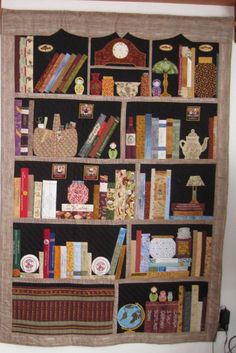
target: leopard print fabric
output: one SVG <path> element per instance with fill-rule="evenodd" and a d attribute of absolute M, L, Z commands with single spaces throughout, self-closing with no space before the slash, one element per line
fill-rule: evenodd
<path fill-rule="evenodd" d="M 205 63 L 202 64 L 197 64 L 195 68 L 195 96 L 200 97 L 212 97 L 216 96 L 216 89 L 217 73 L 216 66 L 212 63 Z"/>

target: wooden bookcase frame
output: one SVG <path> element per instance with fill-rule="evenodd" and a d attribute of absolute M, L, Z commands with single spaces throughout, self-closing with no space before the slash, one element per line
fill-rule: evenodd
<path fill-rule="evenodd" d="M 1 252 L 0 271 L 1 275 L 0 288 L 0 321 L 1 325 L 0 338 L 2 342 L 48 346 L 49 345 L 91 345 L 95 346 L 134 342 L 159 343 L 173 343 L 197 341 L 213 341 L 217 329 L 220 298 L 220 290 L 222 270 L 222 254 L 227 201 L 228 177 L 229 106 L 230 61 L 233 30 L 233 18 L 213 18 L 132 14 L 75 12 L 57 11 L 32 11 L 2 10 L 2 99 L 1 156 L 2 160 L 1 177 L 1 231 L 0 246 Z M 196 163 L 203 164 L 216 164 L 214 211 L 214 220 L 212 221 L 213 233 L 212 269 L 210 278 L 201 281 L 208 281 L 208 304 L 206 324 L 206 330 L 202 332 L 192 332 L 156 334 L 138 333 L 114 334 L 101 337 L 96 336 L 89 340 L 87 336 L 70 335 L 66 336 L 42 336 L 12 333 L 11 328 L 12 306 L 12 279 L 11 275 L 12 261 L 12 242 L 13 220 L 12 216 L 14 163 L 16 159 L 14 153 L 14 98 L 81 99 L 81 97 L 73 95 L 43 94 L 34 93 L 28 94 L 14 93 L 14 35 L 50 35 L 56 32 L 61 28 L 70 33 L 88 37 L 101 37 L 117 32 L 119 36 L 123 36 L 128 32 L 137 37 L 153 40 L 170 38 L 180 34 L 193 41 L 219 42 L 218 87 L 217 98 L 201 99 L 196 98 L 188 99 L 177 97 L 165 98 L 149 97 L 136 97 L 137 101 L 193 103 L 214 103 L 218 105 L 218 132 L 217 161 L 201 160 Z M 121 115 L 125 113 L 126 100 L 119 97 L 114 97 L 122 103 Z M 192 164 L 192 161 L 176 160 L 176 164 L 180 163 Z M 169 159 L 155 163 L 172 164 Z M 120 161 L 125 164 L 124 151 L 122 152 Z M 121 124 L 121 132 L 125 131 L 125 125 L 124 120 Z M 95 283 L 112 283 L 102 279 Z M 126 222 L 129 233 L 132 222 Z M 82 96 L 83 101 L 92 99 L 88 96 Z M 104 97 L 98 96 L 95 100 L 104 100 Z M 92 224 L 102 224 L 102 221 L 96 221 Z M 117 292 L 119 285 L 113 282 Z M 43 280 L 43 283 L 51 283 L 50 280 Z M 26 218 L 22 222 L 30 223 Z M 37 282 L 36 278 L 28 282 Z M 33 157 L 25 157 L 30 161 Z M 196 220 L 191 224 L 199 224 Z M 188 278 L 183 281 L 192 282 Z M 115 98 L 105 98 L 110 101 Z M 110 160 L 102 162 L 109 164 Z M 121 140 L 125 134 L 121 133 Z M 124 146 L 124 139 L 120 144 Z M 83 164 L 87 160 L 80 160 Z M 118 299 L 116 294 L 116 306 Z M 130 281 L 122 280 L 126 283 Z M 47 220 L 42 222 L 46 224 Z"/>

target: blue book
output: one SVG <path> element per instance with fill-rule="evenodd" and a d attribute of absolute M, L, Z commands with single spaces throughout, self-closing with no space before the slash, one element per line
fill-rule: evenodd
<path fill-rule="evenodd" d="M 152 120 L 152 133 L 151 137 L 152 141 L 151 140 L 152 150 L 152 158 L 154 159 L 158 159 L 158 132 L 159 118 L 155 117 L 153 117 Z"/>
<path fill-rule="evenodd" d="M 140 173 L 139 189 L 138 198 L 138 204 L 137 217 L 138 219 L 142 220 L 144 219 L 145 203 L 145 189 L 146 177 L 146 173 Z"/>
<path fill-rule="evenodd" d="M 52 87 L 58 78 L 65 65 L 66 65 L 69 60 L 72 54 L 66 53 L 59 65 L 53 74 L 47 85 L 45 89 L 45 92 L 49 93 L 50 92 Z"/>
<path fill-rule="evenodd" d="M 148 114 L 150 113 L 146 114 L 145 115 L 145 127 L 146 125 L 145 134 L 145 151 L 144 153 L 145 159 L 151 159 L 152 157 L 152 114 Z"/>
<path fill-rule="evenodd" d="M 55 247 L 55 232 L 51 232 L 50 235 L 49 253 L 49 278 L 54 278 L 54 263 Z"/>
<path fill-rule="evenodd" d="M 140 272 L 144 273 L 149 271 L 150 257 L 150 251 L 149 253 L 150 247 L 150 238 L 151 234 L 149 233 L 142 233 L 141 238 L 141 255 L 140 268 Z"/>
<path fill-rule="evenodd" d="M 127 232 L 126 228 L 121 227 L 118 235 L 117 240 L 113 254 L 111 262 L 111 265 L 109 273 L 110 275 L 114 275 L 116 270 L 117 265 L 119 258 L 121 249 L 125 239 L 126 233 Z"/>
<path fill-rule="evenodd" d="M 81 268 L 82 270 L 81 262 L 81 242 L 73 242 L 74 258 L 73 278 L 78 279 L 82 278 L 81 277 Z"/>

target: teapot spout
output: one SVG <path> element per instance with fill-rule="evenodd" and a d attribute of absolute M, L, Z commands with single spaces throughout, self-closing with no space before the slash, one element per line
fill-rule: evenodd
<path fill-rule="evenodd" d="M 205 137 L 203 143 L 201 147 L 202 148 L 202 152 L 204 152 L 206 150 L 209 138 L 210 137 Z"/>

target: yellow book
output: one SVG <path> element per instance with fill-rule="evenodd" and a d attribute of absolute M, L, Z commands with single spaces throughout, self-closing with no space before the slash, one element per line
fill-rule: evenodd
<path fill-rule="evenodd" d="M 145 115 L 136 115 L 136 158 L 138 159 L 142 159 L 144 158 L 145 146 L 145 138 L 146 128 Z"/>
<path fill-rule="evenodd" d="M 177 328 L 177 332 L 182 332 L 183 320 L 183 309 L 184 293 L 184 286 L 182 285 L 179 286 L 178 301 L 178 317 Z"/>
<path fill-rule="evenodd" d="M 199 285 L 192 285 L 192 289 L 191 304 L 191 308 L 190 327 L 190 332 L 194 332 L 198 331 L 198 321 L 199 323 L 198 317 L 199 309 L 198 305 L 199 299 Z"/>
<path fill-rule="evenodd" d="M 20 184 L 21 178 L 19 177 L 15 177 L 14 180 L 14 192 L 13 213 L 13 217 L 16 218 L 20 218 Z"/>
<path fill-rule="evenodd" d="M 60 279 L 60 275 L 61 261 L 61 257 L 60 246 L 56 245 L 55 247 L 54 264 L 54 278 L 56 279 Z"/>
<path fill-rule="evenodd" d="M 66 242 L 67 256 L 67 264 L 66 268 L 67 278 L 71 279 L 73 278 L 74 260 L 74 246 L 73 242 L 69 241 Z"/>

